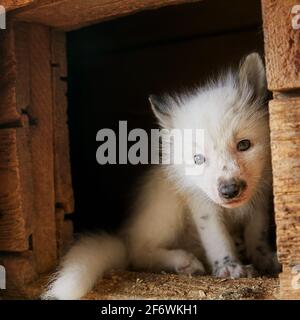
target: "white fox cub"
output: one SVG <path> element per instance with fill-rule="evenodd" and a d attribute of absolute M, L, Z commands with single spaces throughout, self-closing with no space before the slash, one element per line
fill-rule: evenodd
<path fill-rule="evenodd" d="M 253 52 L 242 61 L 237 72 L 229 71 L 210 83 L 187 94 L 178 96 L 150 97 L 151 106 L 162 127 L 168 129 L 204 129 L 204 147 L 191 156 L 195 168 L 203 167 L 202 175 L 186 175 L 185 164 L 179 165 L 175 164 L 155 166 L 145 177 L 144 183 L 140 189 L 132 216 L 118 235 L 112 236 L 105 234 L 86 236 L 71 248 L 62 262 L 59 270 L 43 295 L 43 299 L 78 299 L 87 293 L 104 273 L 111 269 L 131 267 L 138 270 L 165 271 L 187 274 L 199 274 L 210 273 L 217 277 L 225 277 L 236 278 L 253 276 L 257 271 L 261 273 L 278 272 L 280 267 L 275 253 L 271 251 L 267 241 L 268 233 L 269 200 L 272 194 L 272 178 L 271 174 L 268 111 L 265 104 L 266 88 L 265 70 L 260 56 Z"/>

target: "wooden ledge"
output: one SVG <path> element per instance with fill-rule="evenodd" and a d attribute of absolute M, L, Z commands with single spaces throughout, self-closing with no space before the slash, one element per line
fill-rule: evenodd
<path fill-rule="evenodd" d="M 258 278 L 233 280 L 227 279 L 218 279 L 206 276 L 197 276 L 193 277 L 171 274 L 164 274 L 142 273 L 123 271 L 117 271 L 108 275 L 96 285 L 92 291 L 83 298 L 83 300 L 106 300 L 111 299 L 115 300 L 124 299 L 142 299 L 185 300 L 185 299 L 198 300 L 273 300 L 278 298 L 279 278 Z M 49 278 L 48 276 L 44 276 L 27 288 L 21 295 L 16 293 L 10 298 L 38 299 Z"/>
<path fill-rule="evenodd" d="M 11 0 L 6 0 L 3 5 L 9 10 L 16 9 L 14 15 L 18 19 L 23 21 L 43 24 L 66 31 L 101 22 L 102 21 L 111 19 L 144 10 L 154 9 L 165 6 L 191 2 L 197 2 L 194 0 L 143 0 L 119 0 L 115 1 L 109 0 L 32 0 L 21 0 L 17 1 Z"/>

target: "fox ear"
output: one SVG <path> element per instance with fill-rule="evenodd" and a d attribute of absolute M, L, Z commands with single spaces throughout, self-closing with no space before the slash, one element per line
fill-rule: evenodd
<path fill-rule="evenodd" d="M 171 121 L 171 115 L 170 117 L 171 110 L 171 106 L 172 104 L 169 98 L 166 96 L 150 95 L 149 98 L 152 110 L 155 116 L 163 127 L 170 127 Z"/>
<path fill-rule="evenodd" d="M 239 69 L 239 80 L 242 86 L 247 84 L 253 89 L 253 93 L 254 97 L 253 98 L 263 97 L 266 95 L 267 85 L 265 69 L 263 62 L 259 54 L 254 52 L 248 55 L 241 63 Z"/>

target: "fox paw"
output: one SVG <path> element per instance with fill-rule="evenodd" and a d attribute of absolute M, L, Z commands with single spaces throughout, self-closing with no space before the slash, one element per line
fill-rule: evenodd
<path fill-rule="evenodd" d="M 228 257 L 225 257 L 222 262 L 216 261 L 215 262 L 213 270 L 213 274 L 215 277 L 228 278 L 236 279 L 239 278 L 250 278 L 255 276 L 256 272 L 254 268 L 250 265 L 243 265 L 233 260 Z"/>

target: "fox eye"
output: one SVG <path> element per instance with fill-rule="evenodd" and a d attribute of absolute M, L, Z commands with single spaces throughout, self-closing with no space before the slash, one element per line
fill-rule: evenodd
<path fill-rule="evenodd" d="M 237 150 L 242 152 L 247 150 L 251 147 L 251 143 L 250 140 L 246 139 L 239 141 L 237 145 Z"/>
<path fill-rule="evenodd" d="M 204 163 L 206 161 L 205 157 L 201 154 L 197 154 L 195 155 L 194 156 L 194 161 L 196 165 L 200 165 Z"/>

